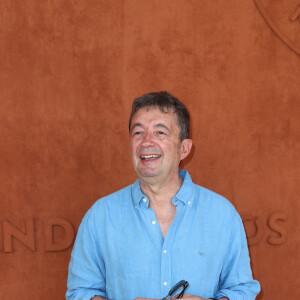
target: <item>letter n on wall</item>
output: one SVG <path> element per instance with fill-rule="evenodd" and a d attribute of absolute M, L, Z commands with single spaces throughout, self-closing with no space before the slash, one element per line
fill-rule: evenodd
<path fill-rule="evenodd" d="M 12 237 L 13 237 L 20 241 L 31 250 L 34 251 L 36 250 L 34 232 L 34 222 L 33 218 L 26 218 L 26 224 L 25 233 L 24 233 L 19 229 L 4 219 L 3 224 L 3 234 L 4 248 L 4 252 L 13 252 L 13 244 Z"/>

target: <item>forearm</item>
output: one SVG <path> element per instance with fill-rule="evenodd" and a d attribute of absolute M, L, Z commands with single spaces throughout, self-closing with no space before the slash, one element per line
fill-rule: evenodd
<path fill-rule="evenodd" d="M 249 280 L 247 283 L 246 280 L 243 280 L 242 283 L 230 286 L 231 287 L 225 287 L 220 290 L 216 293 L 215 292 L 214 298 L 219 299 L 223 297 L 230 299 L 241 299 L 254 300 L 259 292 L 260 288 L 260 286 L 258 282 L 254 280 Z"/>
<path fill-rule="evenodd" d="M 109 300 L 100 296 L 95 296 L 90 300 Z"/>

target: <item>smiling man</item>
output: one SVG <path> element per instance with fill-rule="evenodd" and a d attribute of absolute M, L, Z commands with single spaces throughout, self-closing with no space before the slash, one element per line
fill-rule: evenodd
<path fill-rule="evenodd" d="M 232 205 L 223 197 L 193 183 L 187 171 L 179 170 L 179 163 L 190 154 L 193 142 L 189 137 L 189 114 L 185 106 L 177 99 L 165 91 L 143 95 L 134 101 L 129 122 L 130 144 L 131 157 L 138 179 L 135 183 L 125 188 L 97 201 L 86 214 L 79 228 L 69 267 L 67 299 L 103 299 L 122 300 L 161 299 L 167 296 L 172 286 L 184 278 L 189 284 L 182 298 L 194 300 L 216 299 L 245 300 L 255 299 L 260 289 L 259 283 L 253 279 L 244 229 L 240 217 Z"/>

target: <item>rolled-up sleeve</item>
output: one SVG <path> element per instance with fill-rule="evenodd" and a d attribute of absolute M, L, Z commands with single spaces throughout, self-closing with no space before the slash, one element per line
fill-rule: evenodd
<path fill-rule="evenodd" d="M 259 282 L 253 279 L 252 273 L 250 265 L 250 261 L 245 231 L 240 216 L 236 213 L 233 219 L 233 223 L 230 242 L 220 278 L 219 286 L 219 290 L 215 296 L 215 298 L 227 297 L 231 300 L 250 300 L 254 299 L 260 291 L 260 286 Z"/>
<path fill-rule="evenodd" d="M 71 256 L 69 268 L 66 297 L 67 300 L 89 300 L 96 295 L 106 298 L 105 285 L 105 267 L 103 259 L 102 259 L 99 247 L 98 239 L 93 230 L 93 217 L 92 212 L 90 209 L 85 216 L 79 228 Z"/>

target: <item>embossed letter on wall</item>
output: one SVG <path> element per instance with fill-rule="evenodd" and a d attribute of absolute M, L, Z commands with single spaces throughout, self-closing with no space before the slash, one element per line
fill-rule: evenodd
<path fill-rule="evenodd" d="M 75 233 L 73 225 L 67 220 L 63 218 L 44 218 L 43 221 L 43 235 L 44 251 L 62 251 L 67 249 L 71 246 L 73 242 L 75 237 Z M 5 253 L 9 253 L 14 252 L 13 245 L 13 238 L 17 240 L 32 251 L 36 251 L 36 234 L 34 218 L 26 218 L 25 225 L 25 232 L 24 232 L 7 220 L 3 220 L 3 248 Z M 59 228 L 63 232 L 63 236 L 58 240 L 55 239 L 55 228 Z"/>
<path fill-rule="evenodd" d="M 254 0 L 258 9 L 268 24 L 275 33 L 279 36 L 281 40 L 299 55 L 300 55 L 300 4 L 298 0 Z"/>
<path fill-rule="evenodd" d="M 265 218 L 261 216 L 249 214 L 250 215 L 243 215 L 242 217 L 246 232 L 247 236 L 248 244 L 249 246 L 253 246 L 263 241 L 264 237 L 267 235 L 265 239 L 266 242 L 271 245 L 281 245 L 285 243 L 287 239 L 287 231 L 285 227 L 285 223 L 287 219 L 287 215 L 283 212 L 279 211 L 277 212 L 272 212 L 269 216 Z"/>
<path fill-rule="evenodd" d="M 26 221 L 26 228 L 25 233 L 24 233 L 16 227 L 9 222 L 5 220 L 3 222 L 3 236 L 4 252 L 13 252 L 12 239 L 13 236 L 17 239 L 30 249 L 30 250 L 35 251 L 36 249 L 35 240 L 34 223 L 33 218 L 27 218 Z"/>

